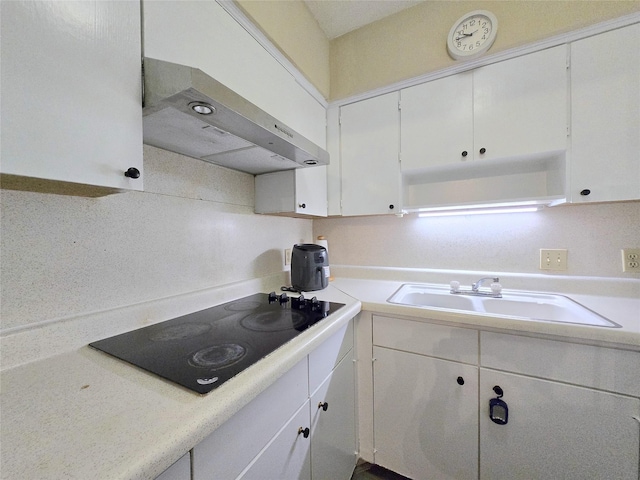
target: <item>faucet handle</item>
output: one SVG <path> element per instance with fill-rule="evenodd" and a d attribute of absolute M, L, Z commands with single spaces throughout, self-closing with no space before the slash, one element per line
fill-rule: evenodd
<path fill-rule="evenodd" d="M 500 283 L 496 282 L 490 284 L 490 286 L 492 293 L 497 294 L 501 293 L 502 289 L 502 285 Z"/>
<path fill-rule="evenodd" d="M 450 284 L 451 293 L 456 293 L 460 291 L 460 283 L 461 282 L 453 280 L 455 281 L 451 281 Z"/>

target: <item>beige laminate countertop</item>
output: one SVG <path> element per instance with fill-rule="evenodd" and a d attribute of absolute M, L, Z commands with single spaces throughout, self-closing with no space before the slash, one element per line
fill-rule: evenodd
<path fill-rule="evenodd" d="M 153 479 L 213 431 L 351 319 L 360 311 L 360 302 L 329 286 L 322 294 L 322 300 L 344 303 L 344 307 L 309 329 L 210 393 L 202 396 L 87 346 L 65 353 L 3 370 L 1 376 L 1 456 L 0 475 L 2 479 L 22 480 L 33 479 Z"/>
<path fill-rule="evenodd" d="M 1 372 L 1 458 L 0 475 L 2 479 L 94 479 L 153 479 L 259 394 L 296 363 L 362 310 L 393 316 L 404 316 L 477 328 L 525 334 L 559 337 L 565 340 L 592 343 L 640 351 L 640 301 L 633 285 L 630 296 L 605 296 L 590 294 L 570 294 L 572 298 L 619 324 L 623 328 L 609 328 L 518 320 L 430 308 L 418 308 L 390 304 L 385 301 L 405 282 L 385 279 L 374 280 L 339 276 L 321 294 L 322 300 L 344 303 L 344 307 L 209 394 L 201 396 L 87 346 L 87 340 L 77 340 L 77 346 L 62 353 L 15 364 Z M 213 296 L 217 304 L 265 289 L 253 287 L 233 290 L 234 297 Z M 6 341 L 10 351 L 20 352 L 23 357 L 25 347 Z M 88 330 L 81 321 L 76 330 Z"/>

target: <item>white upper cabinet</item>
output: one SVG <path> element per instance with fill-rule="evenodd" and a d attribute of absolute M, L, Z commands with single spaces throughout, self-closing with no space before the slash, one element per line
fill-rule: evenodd
<path fill-rule="evenodd" d="M 593 202 L 640 199 L 640 50 L 634 47 L 640 44 L 640 23 L 575 42 L 571 46 L 571 162 L 569 188 L 570 202 Z"/>
<path fill-rule="evenodd" d="M 341 175 L 342 216 L 399 213 L 400 187 L 399 144 L 400 127 L 398 102 L 399 91 L 387 94 L 344 106 L 340 108 Z"/>
<path fill-rule="evenodd" d="M 255 176 L 255 213 L 271 214 L 280 213 L 316 216 L 327 216 L 327 182 L 326 167 L 322 166 L 303 168 L 259 175 Z"/>
<path fill-rule="evenodd" d="M 56 1 L 2 1 L 1 6 L 2 156 L 1 172 L 5 174 L 121 189 L 143 190 L 142 176 L 136 179 L 124 175 L 131 167 L 142 172 L 141 61 L 140 30 L 140 4 L 136 1 L 105 2 L 101 1 L 66 2 Z"/>
<path fill-rule="evenodd" d="M 401 134 L 402 172 L 476 160 L 514 158 L 567 150 L 567 112 L 568 104 L 567 51 L 564 45 L 487 66 L 405 89 L 401 91 L 401 108 L 402 129 Z"/>
<path fill-rule="evenodd" d="M 480 68 L 474 71 L 473 80 L 474 130 L 474 158 L 491 159 L 535 155 L 542 153 L 563 151 L 567 149 L 568 98 L 567 47 L 563 45 Z"/>
<path fill-rule="evenodd" d="M 473 72 L 466 72 L 401 90 L 401 167 L 403 171 L 467 161 L 473 159 Z"/>

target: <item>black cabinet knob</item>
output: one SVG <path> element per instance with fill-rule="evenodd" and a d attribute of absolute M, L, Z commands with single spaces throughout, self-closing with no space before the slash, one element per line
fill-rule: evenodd
<path fill-rule="evenodd" d="M 307 427 L 308 428 L 299 427 L 298 431 L 298 435 L 302 434 L 304 438 L 308 438 L 310 433 L 310 429 Z"/>
<path fill-rule="evenodd" d="M 129 178 L 136 179 L 140 177 L 140 172 L 137 168 L 133 167 L 131 167 L 126 171 L 124 172 L 124 176 L 128 177 Z"/>
<path fill-rule="evenodd" d="M 465 382 L 464 381 L 463 377 L 459 376 L 458 378 L 457 376 L 457 383 L 460 385 L 464 385 Z"/>
<path fill-rule="evenodd" d="M 307 208 L 306 207 L 306 204 L 304 203 L 300 204 L 299 203 L 299 207 L 303 209 Z"/>
<path fill-rule="evenodd" d="M 389 207 L 390 210 L 393 210 L 395 208 L 393 204 L 390 204 Z"/>
<path fill-rule="evenodd" d="M 486 148 L 482 147 L 481 149 L 480 147 L 479 153 L 481 154 L 485 154 L 486 152 Z"/>
<path fill-rule="evenodd" d="M 493 387 L 493 390 L 496 395 L 498 395 L 498 398 L 502 397 L 504 394 L 504 393 L 501 387 L 496 385 L 496 386 Z"/>
<path fill-rule="evenodd" d="M 467 157 L 468 153 L 466 150 L 464 152 L 463 150 L 461 154 L 462 156 L 463 157 Z"/>
<path fill-rule="evenodd" d="M 322 408 L 323 411 L 327 411 L 328 407 L 328 402 L 320 402 L 318 405 L 318 409 Z"/>
<path fill-rule="evenodd" d="M 591 195 L 589 194 L 591 193 L 590 189 L 583 189 L 580 193 L 580 195 L 585 196 Z"/>

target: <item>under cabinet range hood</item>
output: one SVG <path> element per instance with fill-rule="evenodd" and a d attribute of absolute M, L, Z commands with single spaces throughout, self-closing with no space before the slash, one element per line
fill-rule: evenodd
<path fill-rule="evenodd" d="M 143 73 L 144 79 L 143 140 L 146 144 L 247 173 L 258 174 L 318 165 L 326 165 L 330 162 L 328 152 L 277 120 L 250 102 L 198 69 L 173 63 L 145 57 Z"/>

